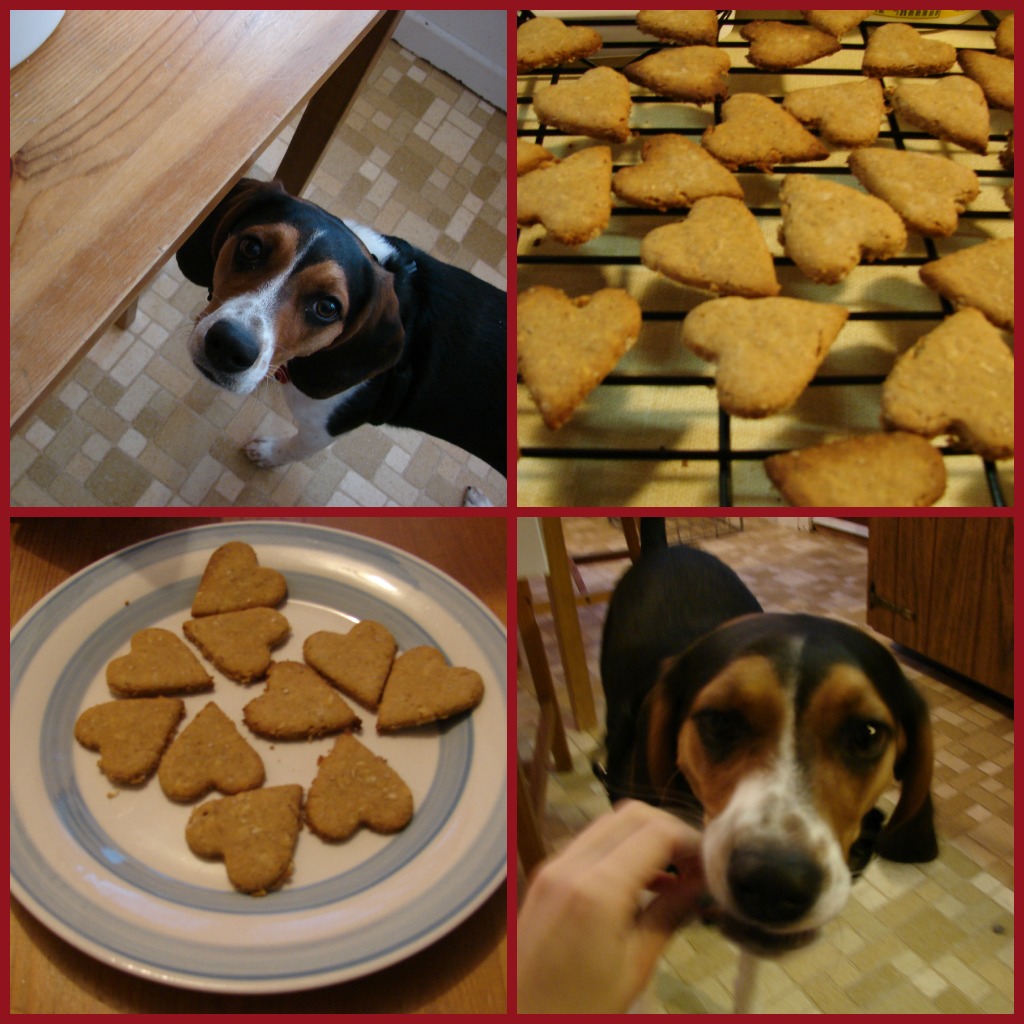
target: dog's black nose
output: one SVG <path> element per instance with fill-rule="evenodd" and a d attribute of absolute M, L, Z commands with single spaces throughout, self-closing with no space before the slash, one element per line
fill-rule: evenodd
<path fill-rule="evenodd" d="M 735 849 L 731 854 L 728 871 L 729 888 L 738 907 L 744 915 L 756 922 L 769 925 L 782 925 L 795 922 L 807 913 L 820 894 L 824 878 L 822 868 L 804 852 L 781 846 L 773 845 Z"/>
<path fill-rule="evenodd" d="M 236 373 L 244 371 L 252 367 L 259 356 L 260 346 L 248 331 L 229 320 L 222 320 L 215 323 L 207 330 L 204 340 L 204 351 L 207 359 L 213 368 L 225 373 Z"/>

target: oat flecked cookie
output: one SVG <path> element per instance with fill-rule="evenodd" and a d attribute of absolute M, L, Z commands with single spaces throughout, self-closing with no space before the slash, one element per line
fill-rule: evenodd
<path fill-rule="evenodd" d="M 706 149 L 729 169 L 735 170 L 742 166 L 751 166 L 770 173 L 776 164 L 823 160 L 830 155 L 825 146 L 801 125 L 798 120 L 766 96 L 755 93 L 738 93 L 726 100 L 721 109 L 722 122 L 706 129 L 702 140 Z"/>
<path fill-rule="evenodd" d="M 251 683 L 263 677 L 270 665 L 272 648 L 283 642 L 291 630 L 286 618 L 275 610 L 266 608 L 252 608 L 189 620 L 182 625 L 184 633 L 217 668 L 230 678 L 243 683 Z"/>
<path fill-rule="evenodd" d="M 779 233 L 787 254 L 807 277 L 818 283 L 837 283 L 862 261 L 885 260 L 899 255 L 907 245 L 906 229 L 900 216 L 884 201 L 837 182 L 805 174 L 790 174 L 785 177 L 780 192 L 782 223 Z"/>
<path fill-rule="evenodd" d="M 533 97 L 533 108 L 541 123 L 551 125 L 566 133 L 583 135 L 611 142 L 625 142 L 630 136 L 629 119 L 631 107 L 630 83 L 621 73 L 609 67 L 602 66 L 589 70 L 578 78 L 563 80 L 553 85 L 538 87 Z"/>
<path fill-rule="evenodd" d="M 434 647 L 421 646 L 410 649 L 397 659 L 388 678 L 378 711 L 376 727 L 379 733 L 391 732 L 442 720 L 474 708 L 482 701 L 484 694 L 483 682 L 480 674 L 470 668 L 448 665 L 442 653 Z"/>
<path fill-rule="evenodd" d="M 306 638 L 303 647 L 303 655 L 308 664 L 337 688 L 371 710 L 376 710 L 396 653 L 396 643 L 392 634 L 383 624 L 370 620 L 362 620 L 344 634 L 332 631 L 319 631 Z"/>
<path fill-rule="evenodd" d="M 621 199 L 640 206 L 662 210 L 692 206 L 698 199 L 718 195 L 743 200 L 744 194 L 738 179 L 694 141 L 681 135 L 666 134 L 645 138 L 641 150 L 642 163 L 622 168 L 612 176 L 612 189 Z"/>
<path fill-rule="evenodd" d="M 918 271 L 922 281 L 958 307 L 973 307 L 979 310 L 995 325 L 1012 331 L 1014 322 L 1014 238 L 989 240 L 957 251 L 921 266 Z"/>
<path fill-rule="evenodd" d="M 191 693 L 209 690 L 213 685 L 213 679 L 181 639 L 171 631 L 160 628 L 148 628 L 135 633 L 130 640 L 130 653 L 114 659 L 106 667 L 106 677 L 109 688 L 115 695 L 133 697 Z"/>
<path fill-rule="evenodd" d="M 1013 356 L 999 332 L 975 309 L 964 309 L 952 315 L 920 339 L 898 359 L 882 388 L 882 413 L 884 422 L 892 429 L 904 430 L 930 437 L 949 432 L 974 452 L 988 459 L 1012 458 L 1014 417 Z"/>
<path fill-rule="evenodd" d="M 208 561 L 192 604 L 191 614 L 196 617 L 256 607 L 276 607 L 287 597 L 287 584 L 282 574 L 272 569 L 259 567 L 257 555 L 250 545 L 237 541 L 228 543 L 215 550 Z"/>
<path fill-rule="evenodd" d="M 755 67 L 768 71 L 780 71 L 801 66 L 837 52 L 841 49 L 841 44 L 833 35 L 815 28 L 781 21 L 755 21 L 740 28 L 740 34 L 751 43 L 747 58 Z"/>
<path fill-rule="evenodd" d="M 942 74 L 951 68 L 956 59 L 956 49 L 947 43 L 925 37 L 910 25 L 898 22 L 883 24 L 871 32 L 863 55 L 862 68 L 864 74 L 874 77 L 893 76 L 925 76 Z"/>
<path fill-rule="evenodd" d="M 519 372 L 547 427 L 557 430 L 568 421 L 583 401 L 614 367 L 623 354 L 637 341 L 641 326 L 641 309 L 636 301 L 622 289 L 602 289 L 591 295 L 571 298 L 559 289 L 539 284 L 519 295 L 517 305 L 517 343 Z"/>
<path fill-rule="evenodd" d="M 522 72 L 575 60 L 595 54 L 602 47 L 602 38 L 594 29 L 578 26 L 567 26 L 559 19 L 551 17 L 535 17 L 518 26 L 516 35 L 517 71 Z"/>
<path fill-rule="evenodd" d="M 593 146 L 572 154 L 560 162 L 545 165 L 517 178 L 517 224 L 522 225 L 541 223 L 552 237 L 566 245 L 582 244 L 599 236 L 608 226 L 612 207 L 611 190 L 612 168 L 611 150 L 606 146 Z"/>
<path fill-rule="evenodd" d="M 769 457 L 764 464 L 769 479 L 790 505 L 814 507 L 928 507 L 941 498 L 947 485 L 943 456 L 925 439 L 913 434 L 895 432 L 848 438 Z"/>
<path fill-rule="evenodd" d="M 291 874 L 294 853 L 302 823 L 302 786 L 282 785 L 209 800 L 193 810 L 185 830 L 186 841 L 191 851 L 202 858 L 223 858 L 230 883 L 240 891 L 257 897 L 280 887 Z"/>
<path fill-rule="evenodd" d="M 198 798 L 215 789 L 221 793 L 232 794 L 262 786 L 265 776 L 262 759 L 243 737 L 234 723 L 215 703 L 209 702 L 186 726 L 167 750 L 160 764 L 158 776 L 162 790 L 170 800 L 185 802 Z"/>
<path fill-rule="evenodd" d="M 885 110 L 884 94 L 881 84 L 877 79 L 860 79 L 848 82 L 800 89 L 786 94 L 782 108 L 803 124 L 819 131 L 823 138 L 841 147 L 854 148 L 871 145 L 877 140 Z"/>
<path fill-rule="evenodd" d="M 785 297 L 754 299 L 729 297 L 703 303 L 688 313 L 683 322 L 681 339 L 684 345 L 700 357 L 716 363 L 716 388 L 722 409 L 740 417 L 761 418 L 783 410 L 793 404 L 808 385 L 846 321 L 849 312 L 841 306 Z"/>
<path fill-rule="evenodd" d="M 699 104 L 708 103 L 728 95 L 727 77 L 731 64 L 727 53 L 715 47 L 705 46 L 668 47 L 627 65 L 622 71 L 627 78 L 661 96 Z"/>
<path fill-rule="evenodd" d="M 310 787 L 305 809 L 306 820 L 313 832 L 324 839 L 334 841 L 346 840 L 363 825 L 378 833 L 390 834 L 404 829 L 413 816 L 413 798 L 410 789 L 385 759 L 374 754 L 354 737 L 344 735 L 339 737 L 331 751 L 320 760 L 317 774 Z"/>
<path fill-rule="evenodd" d="M 644 265 L 682 284 L 706 289 L 725 295 L 764 296 L 777 295 L 780 290 L 771 254 L 755 217 L 739 199 L 713 196 L 697 200 L 685 221 L 656 228 L 646 235 L 641 244 L 641 260 Z"/>
<path fill-rule="evenodd" d="M 108 702 L 88 708 L 77 719 L 74 731 L 76 740 L 88 749 L 99 752 L 98 768 L 113 782 L 131 785 L 141 784 L 155 771 L 184 714 L 184 703 L 180 699 L 161 696 Z"/>
<path fill-rule="evenodd" d="M 841 37 L 861 23 L 866 18 L 875 12 L 871 10 L 827 10 L 815 11 L 803 10 L 799 12 L 810 25 L 837 38 Z"/>
<path fill-rule="evenodd" d="M 673 42 L 684 45 L 702 45 L 713 46 L 717 44 L 719 27 L 715 10 L 639 10 L 636 15 L 637 28 L 643 33 L 654 37 L 662 41 Z"/>
<path fill-rule="evenodd" d="M 893 149 L 867 148 L 851 154 L 848 163 L 854 175 L 868 191 L 888 203 L 903 219 L 908 227 L 924 235 L 942 237 L 952 235 L 957 227 L 959 214 L 977 197 L 979 190 L 978 177 L 970 167 L 942 156 Z"/>
<path fill-rule="evenodd" d="M 989 109 L 981 86 L 965 75 L 951 75 L 936 81 L 900 81 L 888 94 L 893 109 L 902 121 L 939 138 L 953 142 L 971 151 L 984 155 L 987 151 L 990 123 Z"/>
<path fill-rule="evenodd" d="M 303 663 L 286 661 L 273 663 L 268 673 L 264 692 L 244 706 L 243 719 L 250 730 L 256 734 L 270 739 L 307 739 L 360 727 L 360 718 L 335 689 L 314 670 Z"/>
<path fill-rule="evenodd" d="M 958 52 L 958 61 L 966 75 L 974 80 L 981 86 L 990 107 L 1010 111 L 1014 110 L 1014 66 L 1012 60 L 982 51 L 965 49 Z"/>

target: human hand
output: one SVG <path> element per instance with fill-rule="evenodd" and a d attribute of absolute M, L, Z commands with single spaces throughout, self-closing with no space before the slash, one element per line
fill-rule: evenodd
<path fill-rule="evenodd" d="M 700 862 L 700 834 L 670 814 L 639 802 L 627 801 L 589 825 L 564 851 L 544 863 L 530 884 L 518 920 L 518 1009 L 520 1013 L 624 1013 L 645 987 L 658 958 L 674 931 L 691 916 L 704 886 Z M 676 867 L 678 875 L 666 873 L 669 865 Z"/>

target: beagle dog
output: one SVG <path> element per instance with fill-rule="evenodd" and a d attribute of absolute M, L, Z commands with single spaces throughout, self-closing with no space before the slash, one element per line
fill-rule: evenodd
<path fill-rule="evenodd" d="M 702 859 L 714 916 L 725 934 L 750 953 L 769 955 L 807 944 L 845 905 L 852 881 L 875 851 L 894 861 L 926 861 L 938 855 L 931 806 L 932 741 L 927 708 L 888 651 L 864 632 L 844 623 L 811 615 L 765 613 L 736 574 L 712 555 L 685 546 L 645 550 L 613 591 L 603 635 L 601 674 L 607 702 L 607 761 L 603 777 L 611 799 L 638 798 L 693 818 L 703 828 Z M 874 804 L 896 779 L 902 784 L 899 800 L 888 822 Z"/>
<path fill-rule="evenodd" d="M 506 296 L 503 291 L 402 241 L 335 217 L 314 204 L 288 195 L 280 184 L 241 179 L 176 253 L 178 264 L 187 279 L 206 288 L 210 297 L 188 340 L 194 365 L 212 382 L 234 393 L 252 393 L 263 381 L 279 380 L 298 432 L 289 438 L 255 438 L 244 449 L 249 459 L 266 468 L 301 459 L 328 446 L 337 436 L 364 423 L 409 427 L 452 442 L 506 475 Z"/>

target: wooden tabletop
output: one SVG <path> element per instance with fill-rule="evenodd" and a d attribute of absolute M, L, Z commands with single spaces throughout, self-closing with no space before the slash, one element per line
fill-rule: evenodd
<path fill-rule="evenodd" d="M 19 423 L 43 394 L 133 302 L 138 293 L 307 100 L 313 113 L 295 133 L 315 147 L 324 143 L 324 91 L 334 114 L 347 103 L 393 29 L 399 11 L 68 11 L 42 48 L 11 71 L 11 423 Z M 308 158 L 296 169 L 292 143 L 283 176 L 293 191 L 313 169 Z"/>
<path fill-rule="evenodd" d="M 87 956 L 42 926 L 12 898 L 11 903 L 11 1012 L 19 1014 L 166 1013 L 503 1013 L 506 1009 L 506 891 L 504 885 L 467 920 L 431 946 L 400 963 L 362 979 L 305 992 L 263 996 L 212 995 L 165 986 L 122 973 Z M 12 626 L 44 595 L 87 564 L 136 541 L 187 527 L 226 520 L 186 518 L 39 518 L 13 519 L 11 527 L 11 622 Z M 506 619 L 506 523 L 503 517 L 373 517 L 294 520 L 339 528 L 393 544 L 439 567 L 481 599 L 505 623 Z"/>

